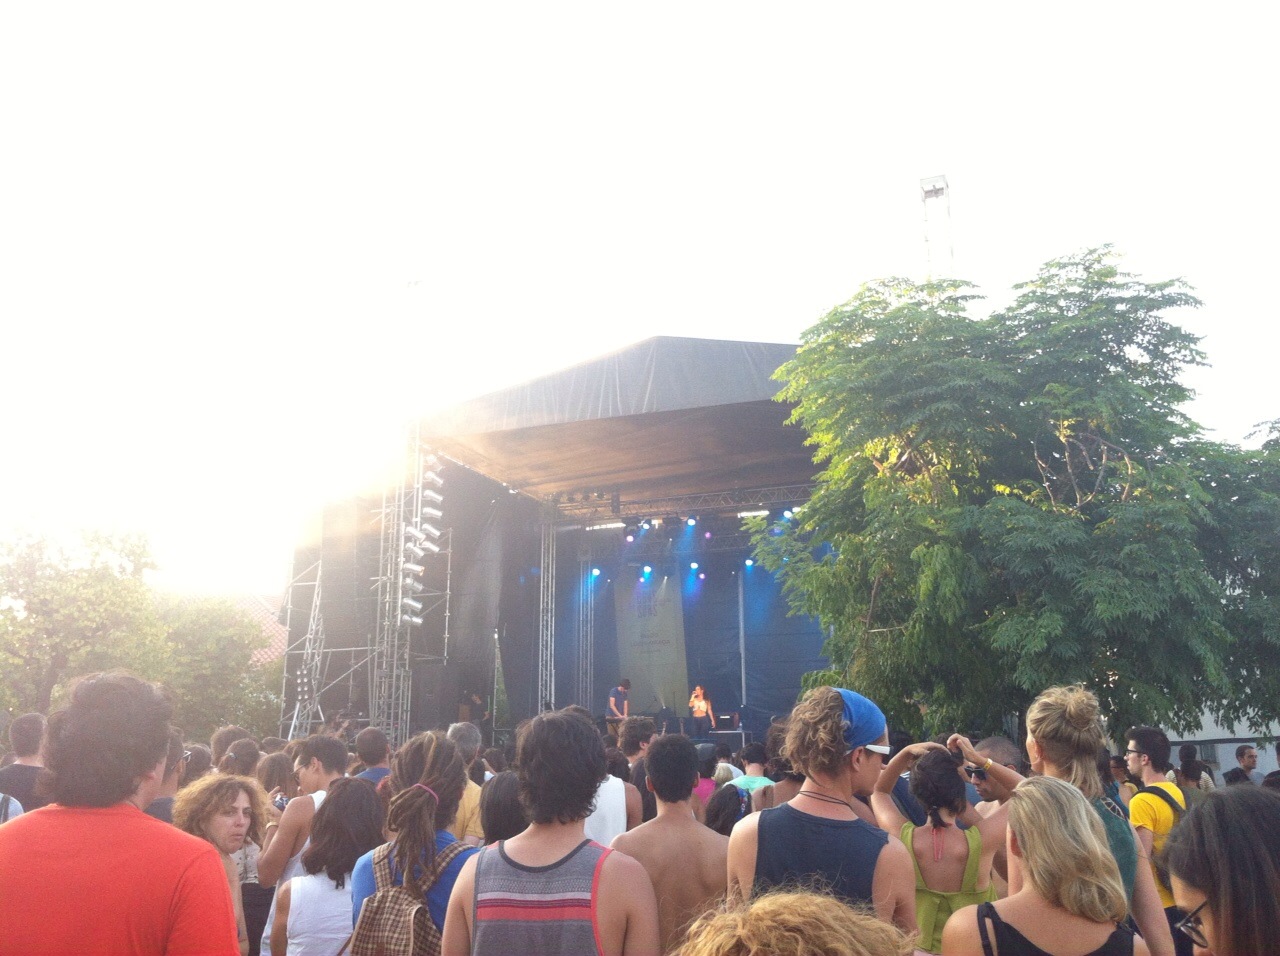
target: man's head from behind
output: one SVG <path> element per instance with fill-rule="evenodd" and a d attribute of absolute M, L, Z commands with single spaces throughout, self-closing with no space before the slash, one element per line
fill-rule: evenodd
<path fill-rule="evenodd" d="M 464 763 L 469 767 L 475 760 L 482 745 L 482 736 L 475 724 L 468 722 L 458 722 L 450 725 L 447 731 L 447 736 L 457 749 Z"/>
<path fill-rule="evenodd" d="M 628 717 L 621 723 L 619 745 L 621 750 L 629 759 L 637 756 L 647 747 L 656 730 L 656 725 L 652 718 L 646 717 Z"/>
<path fill-rule="evenodd" d="M 688 800 L 699 777 L 699 757 L 697 748 L 687 736 L 674 734 L 659 737 L 650 744 L 645 756 L 648 784 L 659 800 L 670 803 Z"/>
<path fill-rule="evenodd" d="M 768 757 L 766 749 L 763 743 L 753 741 L 745 745 L 740 752 L 740 757 L 745 769 L 746 765 L 750 764 L 759 765 L 762 769 L 767 761 Z"/>
<path fill-rule="evenodd" d="M 46 722 L 44 716 L 38 713 L 27 713 L 13 720 L 8 731 L 10 743 L 16 756 L 21 759 L 38 756 L 44 734 Z"/>
<path fill-rule="evenodd" d="M 66 806 L 106 807 L 122 802 L 138 790 L 141 777 L 157 771 L 169 748 L 172 708 L 166 694 L 159 687 L 123 673 L 106 673 L 87 676 L 72 687 L 68 706 L 49 717 L 45 747 L 46 785 L 54 802 Z"/>
<path fill-rule="evenodd" d="M 375 727 L 366 727 L 355 736 L 355 744 L 356 752 L 361 762 L 367 767 L 383 765 L 389 760 L 390 754 L 389 742 L 383 731 Z"/>
<path fill-rule="evenodd" d="M 572 713 L 548 712 L 536 716 L 523 726 L 518 736 L 516 760 L 520 799 L 531 821 L 538 823 L 568 823 L 584 818 L 590 813 L 598 786 L 607 773 L 603 744 L 590 719 Z"/>

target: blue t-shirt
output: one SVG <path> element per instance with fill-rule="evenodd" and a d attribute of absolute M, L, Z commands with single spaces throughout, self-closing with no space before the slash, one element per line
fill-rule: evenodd
<path fill-rule="evenodd" d="M 620 714 L 626 713 L 625 705 L 628 699 L 629 695 L 628 691 L 619 687 L 615 687 L 610 695 L 610 700 L 617 712 Z M 614 713 L 610 711 L 610 717 Z"/>
<path fill-rule="evenodd" d="M 357 778 L 367 780 L 377 786 L 384 778 L 390 774 L 390 769 L 386 767 L 372 767 L 356 775 Z"/>
<path fill-rule="evenodd" d="M 478 852 L 479 847 L 471 847 L 458 854 L 442 872 L 436 882 L 426 893 L 426 903 L 433 923 L 442 932 L 450 894 L 463 866 L 468 858 Z M 376 887 L 373 869 L 373 850 L 357 859 L 352 875 L 353 927 L 358 919 L 364 900 L 376 893 Z M 437 831 L 435 843 L 436 851 L 441 852 L 455 842 L 453 835 L 443 831 Z M 402 885 L 402 878 L 396 867 L 393 851 L 391 861 L 396 885 Z"/>

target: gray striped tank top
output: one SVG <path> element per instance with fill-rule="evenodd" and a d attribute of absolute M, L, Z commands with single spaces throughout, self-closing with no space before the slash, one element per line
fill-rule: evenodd
<path fill-rule="evenodd" d="M 610 850 L 590 840 L 586 840 L 560 861 L 536 868 L 516 863 L 505 854 L 502 843 L 482 849 L 478 856 L 475 881 L 472 954 L 523 954 L 600 954 L 596 901 L 591 894 L 598 873 Z"/>

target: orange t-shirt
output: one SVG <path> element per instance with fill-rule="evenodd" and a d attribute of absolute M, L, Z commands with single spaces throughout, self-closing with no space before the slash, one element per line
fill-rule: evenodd
<path fill-rule="evenodd" d="M 54 804 L 21 816 L 0 827 L 0 956 L 62 956 L 69 953 L 108 956 L 239 956 L 236 921 L 227 879 L 219 854 L 212 844 L 183 832 L 126 803 L 104 808 L 64 807 Z"/>

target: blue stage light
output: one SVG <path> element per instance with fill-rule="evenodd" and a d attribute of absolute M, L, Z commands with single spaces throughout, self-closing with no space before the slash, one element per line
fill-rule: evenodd
<path fill-rule="evenodd" d="M 744 563 L 748 567 L 753 567 L 754 563 L 753 559 L 747 558 Z"/>

